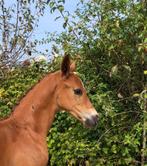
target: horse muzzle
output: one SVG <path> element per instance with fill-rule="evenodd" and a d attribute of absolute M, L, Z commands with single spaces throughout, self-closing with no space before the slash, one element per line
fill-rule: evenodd
<path fill-rule="evenodd" d="M 91 128 L 96 126 L 98 122 L 98 114 L 94 115 L 86 119 L 85 118 L 84 124 L 86 127 Z"/>
<path fill-rule="evenodd" d="M 86 109 L 82 109 L 81 107 L 81 109 L 76 107 L 76 109 L 74 109 L 74 111 L 69 112 L 76 118 L 83 123 L 84 126 L 88 128 L 91 128 L 96 126 L 98 122 L 99 116 L 97 112 L 94 108 Z"/>

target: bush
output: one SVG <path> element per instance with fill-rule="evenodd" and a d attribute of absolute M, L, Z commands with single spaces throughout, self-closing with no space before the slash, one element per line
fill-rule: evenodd
<path fill-rule="evenodd" d="M 110 89 L 110 85 L 101 81 L 102 79 L 99 77 L 95 77 L 91 62 L 86 64 L 80 62 L 79 75 L 82 77 L 92 102 L 97 110 L 100 114 L 100 119 L 97 127 L 93 129 L 86 129 L 78 122 L 65 113 L 59 113 L 56 118 L 54 124 L 49 133 L 48 139 L 48 143 L 50 159 L 50 165 L 94 165 L 135 165 L 138 161 L 139 163 L 141 146 L 142 124 L 142 114 L 138 105 L 133 102 L 128 104 L 127 108 L 122 102 L 117 99 L 117 95 Z M 87 68 L 89 69 L 87 73 Z M 80 74 L 81 73 L 86 73 L 84 74 Z"/>
<path fill-rule="evenodd" d="M 61 133 L 62 137 L 58 137 L 55 142 L 59 142 L 59 148 L 56 149 L 55 145 L 49 142 L 50 149 L 53 149 L 50 160 L 53 166 L 57 161 L 58 165 L 67 165 L 73 162 L 73 165 L 124 165 L 144 165 L 147 154 L 146 151 L 146 76 L 146 61 L 147 41 L 146 37 L 147 29 L 146 19 L 147 5 L 146 1 L 129 1 L 125 0 L 115 1 L 116 0 L 104 1 L 99 0 L 95 1 L 81 2 L 76 11 L 74 16 L 75 20 L 71 20 L 69 13 L 66 15 L 67 12 L 60 6 L 64 5 L 64 1 L 62 1 L 58 4 L 51 0 L 50 5 L 51 9 L 58 10 L 61 14 L 65 21 L 63 25 L 65 32 L 64 32 L 56 38 L 56 44 L 61 46 L 62 49 L 73 54 L 79 54 L 76 58 L 80 60 L 79 72 L 87 88 L 90 97 L 98 111 L 102 113 L 98 127 L 94 132 L 83 131 L 76 123 L 74 130 L 69 128 L 65 133 Z M 67 143 L 65 148 L 62 141 L 67 137 L 67 132 L 75 141 L 75 142 L 70 138 Z M 82 157 L 76 150 L 77 146 L 82 152 Z M 78 135 L 80 136 L 83 144 L 81 148 Z M 73 130 L 80 131 L 76 136 Z M 67 157 L 68 158 L 63 158 L 63 151 Z M 89 135 L 92 135 L 92 141 L 89 139 Z M 74 148 L 71 147 L 74 143 Z M 94 153 L 93 157 L 90 155 Z M 79 143 L 76 143 L 77 139 Z M 92 147 L 96 150 L 95 152 Z"/>
<path fill-rule="evenodd" d="M 78 58 L 78 74 L 82 79 L 92 102 L 97 110 L 100 114 L 100 118 L 98 126 L 91 130 L 86 129 L 78 122 L 65 113 L 58 113 L 55 121 L 51 129 L 47 138 L 47 142 L 49 150 L 49 165 L 84 165 L 101 166 L 105 165 L 109 166 L 118 165 L 144 165 L 147 154 L 146 147 L 146 86 L 145 77 L 146 70 L 145 66 L 146 62 L 146 40 L 145 35 L 147 31 L 146 22 L 146 3 L 143 1 L 130 1 L 124 0 L 118 1 L 112 0 L 108 2 L 99 0 L 97 1 L 83 3 L 83 8 L 77 9 L 76 14 L 78 22 L 72 22 L 73 27 L 66 17 L 64 17 L 65 21 L 64 27 L 67 28 L 65 33 L 63 33 L 57 38 L 56 43 L 63 45 L 63 50 L 73 54 L 78 52 L 80 56 L 74 58 Z M 18 67 L 10 73 L 8 79 L 3 81 L 0 90 L 0 109 L 4 111 L 0 115 L 2 117 L 9 113 L 12 106 L 16 103 L 17 99 L 45 73 L 47 73 L 46 66 L 35 64 L 24 70 Z M 49 71 L 59 68 L 60 57 L 48 66 Z M 52 8 L 57 9 L 53 0 L 52 1 Z M 60 7 L 58 6 L 59 11 L 61 11 L 61 5 L 62 1 L 60 1 Z"/>
<path fill-rule="evenodd" d="M 140 158 L 141 145 L 142 123 L 142 115 L 137 104 L 133 102 L 127 105 L 122 102 L 118 100 L 116 94 L 111 89 L 109 84 L 102 81 L 103 80 L 100 76 L 95 77 L 96 71 L 91 61 L 85 61 L 82 63 L 81 61 L 78 68 L 78 72 L 83 81 L 85 85 L 90 98 L 95 107 L 100 114 L 100 118 L 99 123 L 97 127 L 93 129 L 87 129 L 82 126 L 78 121 L 74 119 L 66 113 L 61 112 L 57 114 L 56 119 L 51 129 L 47 138 L 47 142 L 49 150 L 49 154 L 50 158 L 49 163 L 51 165 L 116 165 L 134 165 L 134 163 L 138 162 Z M 28 89 L 32 86 L 49 71 L 49 69 L 59 68 L 59 64 L 60 58 L 53 62 L 55 63 L 49 65 L 45 64 L 35 64 L 27 68 L 18 67 L 14 70 L 9 73 L 9 78 L 4 81 L 0 89 L 0 94 L 1 99 L 0 108 L 1 109 L 0 116 L 4 117 L 10 113 L 12 108 L 17 102 L 19 97 L 25 94 Z"/>

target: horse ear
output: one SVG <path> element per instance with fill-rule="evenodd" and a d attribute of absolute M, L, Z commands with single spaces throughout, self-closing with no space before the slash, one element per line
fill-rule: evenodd
<path fill-rule="evenodd" d="M 70 66 L 70 72 L 75 72 L 76 68 L 76 62 L 73 62 Z"/>
<path fill-rule="evenodd" d="M 62 77 L 63 76 L 65 76 L 67 78 L 69 76 L 70 70 L 70 60 L 69 55 L 66 54 L 63 59 L 61 66 Z"/>

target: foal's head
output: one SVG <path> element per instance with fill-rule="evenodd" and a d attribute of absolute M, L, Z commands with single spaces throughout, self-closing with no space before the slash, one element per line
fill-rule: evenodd
<path fill-rule="evenodd" d="M 63 60 L 61 67 L 61 80 L 59 85 L 56 90 L 56 96 L 58 107 L 65 110 L 71 114 L 76 118 L 82 122 L 85 126 L 89 127 L 93 127 L 97 124 L 98 118 L 98 114 L 95 109 L 92 105 L 88 97 L 87 96 L 86 91 L 84 87 L 82 82 L 78 76 L 74 73 L 75 69 L 75 65 L 73 64 L 70 65 L 70 61 L 69 56 L 66 55 Z"/>

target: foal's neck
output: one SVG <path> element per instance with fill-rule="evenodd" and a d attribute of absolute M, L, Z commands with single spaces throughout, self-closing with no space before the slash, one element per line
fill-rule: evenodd
<path fill-rule="evenodd" d="M 55 73 L 52 73 L 43 78 L 33 89 L 29 91 L 27 95 L 21 100 L 19 105 L 16 108 L 12 117 L 16 122 L 18 125 L 18 127 L 20 123 L 20 126 L 27 126 L 31 127 L 31 129 L 43 136 L 45 137 L 47 134 L 48 130 L 51 126 L 55 116 L 55 114 L 58 108 L 57 107 L 56 99 L 54 93 L 55 95 L 55 90 L 60 78 L 60 73 L 58 72 Z"/>

